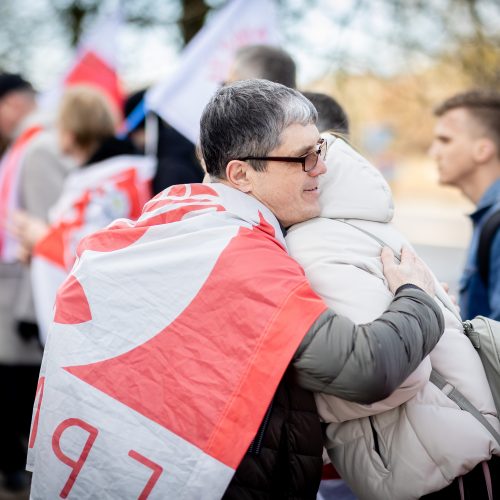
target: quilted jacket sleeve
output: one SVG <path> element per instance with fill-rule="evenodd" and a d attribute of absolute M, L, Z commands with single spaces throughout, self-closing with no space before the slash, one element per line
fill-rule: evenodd
<path fill-rule="evenodd" d="M 363 325 L 355 325 L 352 321 L 329 310 L 322 314 L 312 325 L 296 353 L 293 362 L 298 384 L 311 391 L 331 394 L 350 401 L 369 404 L 387 397 L 414 371 L 422 360 L 435 346 L 444 331 L 444 320 L 441 310 L 429 295 L 418 289 L 404 289 L 398 292 L 386 311 L 378 319 Z"/>

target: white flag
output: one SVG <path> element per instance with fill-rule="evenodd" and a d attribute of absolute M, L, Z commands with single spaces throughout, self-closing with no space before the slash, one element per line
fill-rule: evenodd
<path fill-rule="evenodd" d="M 43 109 L 52 110 L 57 107 L 62 94 L 68 86 L 82 84 L 92 86 L 104 93 L 115 107 L 120 116 L 124 97 L 117 72 L 119 50 L 118 45 L 118 35 L 123 23 L 120 10 L 116 10 L 98 20 L 82 37 L 75 55 L 75 59 L 65 75 L 49 90 L 39 96 L 39 104 Z"/>
<path fill-rule="evenodd" d="M 261 43 L 266 44 L 276 44 L 278 40 L 275 7 L 273 0 L 233 0 L 219 12 L 217 16 L 196 35 L 183 52 L 179 68 L 173 77 L 152 87 L 146 94 L 146 102 L 148 109 L 154 111 L 195 144 L 199 136 L 199 122 L 203 109 L 226 76 L 236 50 L 245 45 Z"/>

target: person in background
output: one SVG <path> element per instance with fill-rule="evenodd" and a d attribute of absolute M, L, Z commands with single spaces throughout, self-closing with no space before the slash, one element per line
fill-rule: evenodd
<path fill-rule="evenodd" d="M 157 194 L 169 186 L 178 184 L 202 182 L 205 173 L 196 157 L 195 148 L 191 142 L 155 114 L 152 126 L 157 128 L 157 145 L 156 149 L 157 169 L 153 181 L 153 194 Z M 141 153 L 146 152 L 146 120 L 142 119 L 127 135 Z M 125 115 L 129 116 L 144 98 L 145 89 L 129 95 L 125 102 Z"/>
<path fill-rule="evenodd" d="M 51 210 L 49 223 L 20 211 L 16 213 L 13 230 L 21 243 L 21 259 L 28 261 L 36 249 L 32 275 L 37 315 L 41 330 L 41 341 L 45 343 L 48 325 L 51 320 L 52 308 L 56 290 L 61 280 L 53 281 L 54 274 L 41 273 L 38 256 L 60 265 L 62 280 L 70 270 L 76 257 L 76 249 L 81 238 L 87 234 L 102 228 L 117 218 L 124 217 L 136 218 L 140 215 L 143 205 L 151 196 L 151 179 L 154 172 L 154 161 L 139 154 L 130 140 L 116 138 L 115 133 L 117 126 L 114 112 L 104 94 L 94 88 L 85 86 L 72 86 L 63 96 L 59 110 L 57 123 L 60 150 L 74 160 L 78 166 L 65 181 L 60 198 Z"/>
<path fill-rule="evenodd" d="M 500 321 L 500 231 L 496 231 L 489 243 L 489 258 L 487 262 L 481 262 L 478 253 L 481 230 L 490 217 L 500 209 L 500 93 L 495 91 L 473 90 L 458 94 L 446 100 L 435 109 L 437 120 L 434 131 L 434 137 L 430 150 L 430 154 L 437 164 L 440 184 L 458 188 L 477 207 L 470 217 L 474 228 L 463 273 L 460 282 L 459 301 L 462 317 L 469 319 L 481 314 Z M 489 269 L 486 276 L 481 276 L 480 267 L 486 264 Z"/>
<path fill-rule="evenodd" d="M 41 359 L 41 351 L 38 341 L 38 333 L 32 296 L 29 270 L 17 261 L 17 242 L 9 233 L 13 211 L 20 208 L 35 217 L 46 220 L 49 208 L 59 195 L 64 179 L 73 166 L 72 162 L 65 160 L 58 149 L 51 116 L 43 113 L 37 108 L 36 94 L 31 84 L 18 74 L 0 72 L 0 141 L 7 146 L 3 153 L 0 165 L 0 398 L 3 406 L 0 415 L 0 471 L 4 472 L 6 488 L 12 490 L 22 489 L 25 485 L 24 467 L 26 451 L 25 445 L 31 418 L 31 410 Z"/>
<path fill-rule="evenodd" d="M 229 84 L 240 80 L 255 79 L 264 79 L 284 85 L 291 88 L 296 88 L 296 66 L 294 61 L 290 55 L 284 50 L 278 47 L 267 45 L 249 45 L 241 48 L 237 51 L 230 67 L 225 84 Z"/>
<path fill-rule="evenodd" d="M 349 135 L 349 122 L 347 114 L 339 103 L 332 97 L 323 93 L 304 91 L 303 95 L 312 102 L 318 112 L 318 121 L 317 125 L 318 129 L 321 133 L 332 132 L 343 136 L 347 138 Z"/>

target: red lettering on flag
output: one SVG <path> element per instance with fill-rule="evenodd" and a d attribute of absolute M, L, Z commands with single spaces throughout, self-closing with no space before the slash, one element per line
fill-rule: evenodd
<path fill-rule="evenodd" d="M 38 427 L 39 418 L 41 405 L 43 396 L 45 377 L 40 377 L 37 386 L 35 397 L 35 402 L 38 400 L 36 407 L 36 410 L 31 430 L 29 444 L 29 448 L 33 448 L 36 438 Z"/>
<path fill-rule="evenodd" d="M 72 470 L 66 483 L 60 493 L 60 498 L 66 498 L 71 490 L 89 454 L 95 440 L 98 434 L 98 429 L 79 419 L 73 418 L 65 420 L 59 424 L 54 433 L 52 439 L 52 447 L 55 454 L 60 461 L 69 466 Z M 88 437 L 82 450 L 80 455 L 76 460 L 69 457 L 62 452 L 60 445 L 60 440 L 63 432 L 70 427 L 79 427 L 88 433 Z"/>
<path fill-rule="evenodd" d="M 146 500 L 151 492 L 162 473 L 163 469 L 160 465 L 150 460 L 144 456 L 140 454 L 134 450 L 130 450 L 128 454 L 130 457 L 144 465 L 152 470 L 153 472 L 137 500 Z"/>

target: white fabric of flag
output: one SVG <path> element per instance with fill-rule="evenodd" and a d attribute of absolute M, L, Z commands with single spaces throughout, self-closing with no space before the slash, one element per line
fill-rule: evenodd
<path fill-rule="evenodd" d="M 155 112 L 192 142 L 197 143 L 199 135 L 199 123 L 202 112 L 212 95 L 226 78 L 229 67 L 235 52 L 240 47 L 251 44 L 276 44 L 278 40 L 275 6 L 273 0 L 233 0 L 218 13 L 190 42 L 183 52 L 179 67 L 173 76 L 151 88 L 146 94 L 147 108 Z"/>

